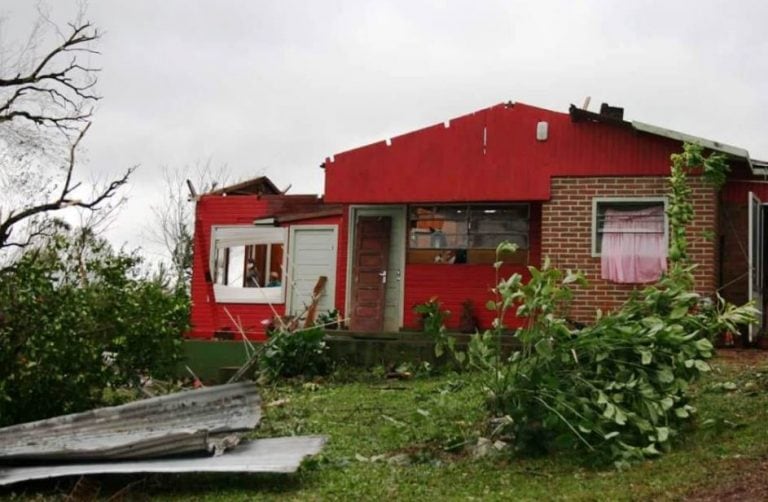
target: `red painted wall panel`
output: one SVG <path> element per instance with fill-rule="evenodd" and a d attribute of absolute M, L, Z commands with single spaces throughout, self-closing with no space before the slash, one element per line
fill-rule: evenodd
<path fill-rule="evenodd" d="M 458 329 L 462 309 L 461 304 L 468 299 L 473 302 L 475 315 L 477 316 L 482 329 L 489 328 L 496 313 L 487 310 L 485 305 L 488 300 L 493 299 L 492 289 L 496 283 L 495 269 L 490 265 L 449 265 L 415 264 L 406 266 L 404 323 L 406 328 L 416 329 L 418 325 L 417 315 L 412 311 L 415 305 L 425 302 L 436 296 L 442 304 L 443 308 L 449 310 L 451 314 L 446 321 L 446 326 L 453 330 Z M 499 277 L 505 278 L 516 272 L 521 273 L 526 281 L 530 277 L 526 268 L 521 266 L 503 266 Z M 510 327 L 520 327 L 522 322 L 510 312 L 506 320 L 506 325 Z"/>
<path fill-rule="evenodd" d="M 669 169 L 669 156 L 680 149 L 680 142 L 634 131 L 630 128 L 591 122 L 572 123 L 569 115 L 518 103 L 513 106 L 499 105 L 451 120 L 448 128 L 440 124 L 392 138 L 391 145 L 381 142 L 338 154 L 326 162 L 325 197 L 329 203 L 397 203 L 470 201 L 513 201 L 548 200 L 551 176 L 612 176 L 665 175 Z M 545 141 L 536 141 L 536 126 L 539 121 L 549 122 L 549 138 Z"/>
<path fill-rule="evenodd" d="M 761 180 L 735 180 L 727 182 L 723 188 L 721 197 L 723 201 L 741 204 L 747 204 L 749 192 L 753 192 L 763 203 L 768 203 L 768 182 Z"/>

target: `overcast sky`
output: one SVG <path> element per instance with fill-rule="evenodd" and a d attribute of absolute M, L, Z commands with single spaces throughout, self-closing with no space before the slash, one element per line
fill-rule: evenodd
<path fill-rule="evenodd" d="M 162 196 L 158 179 L 161 166 L 177 167 L 210 159 L 214 165 L 225 164 L 237 179 L 266 174 L 281 188 L 293 183 L 292 193 L 322 193 L 321 161 L 331 154 L 413 130 L 504 101 L 518 101 L 563 112 L 591 95 L 593 111 L 604 101 L 625 108 L 625 117 L 748 148 L 754 158 L 768 159 L 768 85 L 768 38 L 765 34 L 768 4 L 765 0 L 614 1 L 584 0 L 554 1 L 291 1 L 91 0 L 87 16 L 102 32 L 98 92 L 103 96 L 87 139 L 88 160 L 81 175 L 116 176 L 128 166 L 141 165 L 131 181 L 130 200 L 109 233 L 113 241 L 155 250 L 141 230 L 151 217 L 147 208 Z M 0 0 L 0 13 L 5 19 L 0 38 L 4 44 L 28 33 L 36 14 L 32 0 Z M 63 21 L 76 13 L 78 1 L 51 0 L 54 18 Z"/>

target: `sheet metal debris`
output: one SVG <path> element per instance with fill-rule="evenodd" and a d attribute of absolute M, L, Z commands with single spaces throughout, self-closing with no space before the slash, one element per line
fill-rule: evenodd
<path fill-rule="evenodd" d="M 159 457 L 194 452 L 205 452 L 219 454 L 237 444 L 240 437 L 238 433 L 254 429 L 261 418 L 260 398 L 253 383 L 236 383 L 180 392 L 121 405 L 12 426 L 0 429 L 0 463 L 7 464 L 18 461 L 97 460 Z"/>
<path fill-rule="evenodd" d="M 9 485 L 17 482 L 75 475 L 149 473 L 237 472 L 246 473 L 288 473 L 295 472 L 304 458 L 319 453 L 325 442 L 325 438 L 320 436 L 270 438 L 243 442 L 234 449 L 221 456 L 211 457 L 172 458 L 136 461 L 123 460 L 119 461 L 38 466 L 0 468 L 0 486 Z"/>

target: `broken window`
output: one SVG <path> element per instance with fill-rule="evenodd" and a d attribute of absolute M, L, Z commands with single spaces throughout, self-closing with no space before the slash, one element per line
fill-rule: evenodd
<path fill-rule="evenodd" d="M 517 244 L 519 250 L 515 255 L 505 257 L 512 262 L 527 261 L 527 251 L 529 247 L 529 204 L 509 204 L 505 205 L 462 205 L 412 206 L 410 212 L 410 221 L 408 263 L 492 263 L 496 260 L 495 250 L 499 243 L 507 241 Z"/>
<path fill-rule="evenodd" d="M 601 257 L 601 277 L 610 281 L 620 283 L 644 283 L 657 281 L 667 268 L 667 225 L 664 199 L 595 199 L 593 205 L 593 256 Z"/>
<path fill-rule="evenodd" d="M 212 266 L 215 298 L 218 303 L 282 303 L 284 299 L 283 280 L 285 229 L 272 227 L 236 226 L 218 226 L 213 228 L 212 237 Z"/>

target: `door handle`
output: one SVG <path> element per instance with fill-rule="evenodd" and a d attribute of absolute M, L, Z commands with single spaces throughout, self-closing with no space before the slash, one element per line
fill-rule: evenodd
<path fill-rule="evenodd" d="M 387 280 L 387 270 L 383 271 L 378 274 L 382 279 L 382 284 L 386 284 Z"/>

